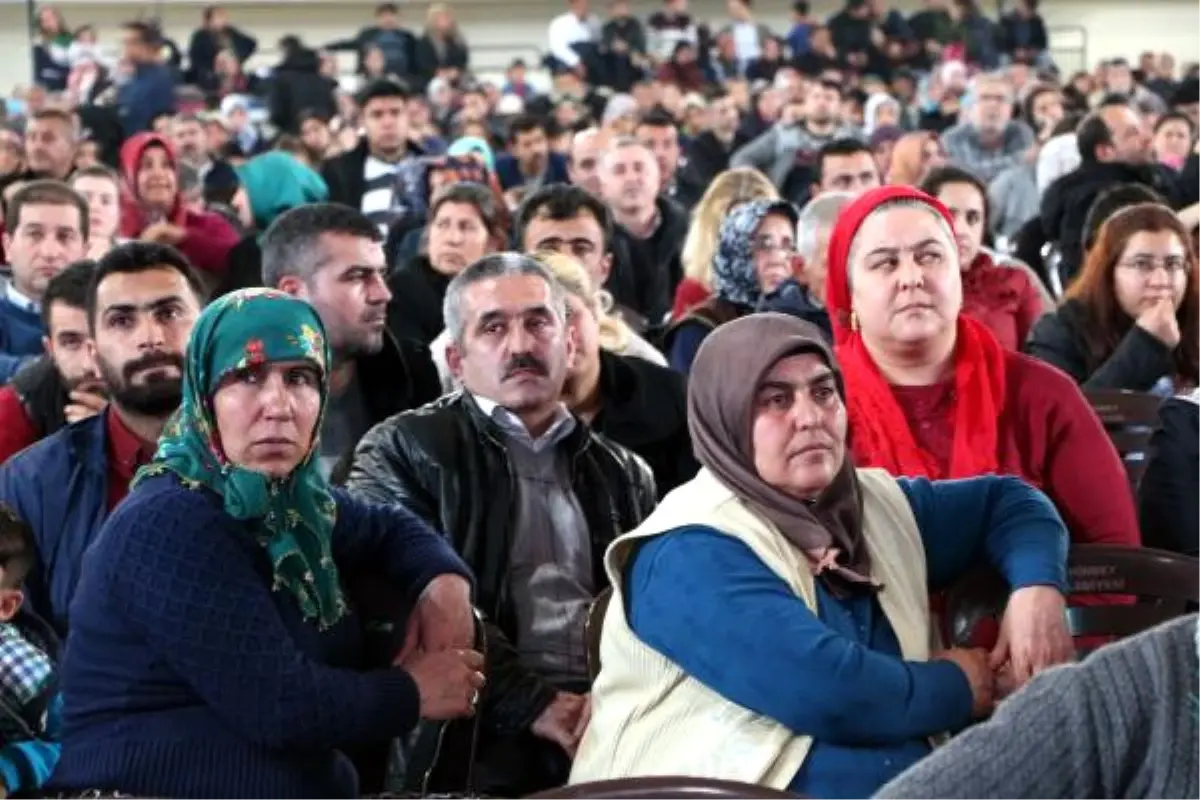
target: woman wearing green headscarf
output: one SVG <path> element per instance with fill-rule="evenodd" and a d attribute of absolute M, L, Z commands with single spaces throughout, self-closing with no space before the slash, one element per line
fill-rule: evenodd
<path fill-rule="evenodd" d="M 470 649 L 469 572 L 440 536 L 402 508 L 366 506 L 329 487 L 319 472 L 317 434 L 328 396 L 330 353 L 319 317 L 309 304 L 271 289 L 237 291 L 214 302 L 200 316 L 187 349 L 182 405 L 163 433 L 154 461 L 136 477 L 131 493 L 107 521 L 82 570 L 72 615 L 73 630 L 61 671 L 64 700 L 63 755 L 49 785 L 57 792 L 118 792 L 160 797 L 356 797 L 358 776 L 340 748 L 387 741 L 407 733 L 419 719 L 447 719 L 472 714 L 483 681 L 481 656 Z M 362 631 L 345 597 L 341 571 L 375 566 L 413 603 L 420 644 L 398 667 L 363 671 Z M 455 626 L 465 618 L 466 636 Z"/>

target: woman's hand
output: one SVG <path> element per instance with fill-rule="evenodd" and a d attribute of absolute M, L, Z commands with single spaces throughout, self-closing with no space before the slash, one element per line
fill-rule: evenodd
<path fill-rule="evenodd" d="M 989 660 L 992 669 L 998 671 L 1007 664 L 1017 688 L 1024 685 L 1032 676 L 1049 667 L 1070 661 L 1074 658 L 1074 646 L 1066 622 L 1066 608 L 1063 596 L 1056 588 L 1048 586 L 1033 586 L 1019 589 L 1011 594 L 1001 624 L 1000 636 Z"/>
<path fill-rule="evenodd" d="M 143 241 L 147 241 L 173 245 L 180 243 L 186 236 L 186 230 L 169 222 L 157 222 L 144 229 L 139 238 Z"/>
<path fill-rule="evenodd" d="M 961 669 L 968 682 L 972 696 L 972 716 L 977 719 L 985 718 L 993 711 L 995 697 L 995 676 L 989 665 L 987 651 L 981 648 L 951 648 L 934 654 L 931 659 L 950 661 Z"/>
<path fill-rule="evenodd" d="M 1173 300 L 1167 296 L 1156 302 L 1144 311 L 1137 317 L 1136 324 L 1168 347 L 1174 349 L 1182 341 L 1175 306 Z"/>
<path fill-rule="evenodd" d="M 471 587 L 469 582 L 459 575 L 445 574 L 435 578 L 426 586 L 419 599 L 415 610 L 416 646 L 427 652 L 435 652 L 453 649 L 467 649 L 475 646 L 475 619 L 471 601 Z"/>
<path fill-rule="evenodd" d="M 420 699 L 420 718 L 430 720 L 447 720 L 472 715 L 475 711 L 480 692 L 485 683 L 483 655 L 473 650 L 454 649 L 437 652 L 417 651 L 400 664 L 409 674 L 417 686 Z"/>

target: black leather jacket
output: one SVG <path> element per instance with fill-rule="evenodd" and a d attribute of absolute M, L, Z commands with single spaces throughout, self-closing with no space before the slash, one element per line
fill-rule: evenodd
<path fill-rule="evenodd" d="M 485 415 L 467 392 L 455 392 L 414 411 L 399 413 L 373 428 L 358 444 L 345 488 L 354 496 L 373 502 L 402 504 L 446 534 L 476 576 L 476 604 L 487 617 L 488 690 L 482 703 L 483 737 L 503 737 L 525 732 L 555 696 L 556 688 L 520 665 L 512 639 L 516 626 L 508 576 L 508 560 L 515 493 L 502 431 Z M 636 455 L 597 434 L 581 422 L 559 446 L 570 450 L 573 488 L 589 526 L 596 591 L 608 585 L 602 556 L 615 537 L 636 527 L 652 511 L 657 497 L 649 467 Z M 409 763 L 410 775 L 419 766 Z"/>

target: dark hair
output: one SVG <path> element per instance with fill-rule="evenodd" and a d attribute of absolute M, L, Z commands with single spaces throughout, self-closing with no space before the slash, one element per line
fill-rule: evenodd
<path fill-rule="evenodd" d="M 48 282 L 41 303 L 41 316 L 44 328 L 49 332 L 50 326 L 50 310 L 55 303 L 61 303 L 72 308 L 86 310 L 88 290 L 97 265 L 94 260 L 84 259 L 68 265 Z"/>
<path fill-rule="evenodd" d="M 35 544 L 30 526 L 20 518 L 12 507 L 6 504 L 0 503 L 0 568 L 3 572 L 0 584 L 9 589 L 16 589 L 21 587 L 35 560 Z"/>
<path fill-rule="evenodd" d="M 379 15 L 385 13 L 398 14 L 399 10 L 397 4 L 393 2 L 383 2 L 376 6 L 374 14 Z"/>
<path fill-rule="evenodd" d="M 158 26 L 151 22 L 140 20 L 135 20 L 124 23 L 121 27 L 125 30 L 135 33 L 143 45 L 154 47 L 161 46 L 162 42 L 162 37 L 161 32 Z"/>
<path fill-rule="evenodd" d="M 819 184 L 823 179 L 826 160 L 831 157 L 839 157 L 850 156 L 862 153 L 874 158 L 874 153 L 868 144 L 858 139 L 850 137 L 843 137 L 831 140 L 822 146 L 818 151 L 815 166 L 815 181 Z"/>
<path fill-rule="evenodd" d="M 389 77 L 384 77 L 373 80 L 360 90 L 356 98 L 356 103 L 360 109 L 365 109 L 367 104 L 376 99 L 394 99 L 407 100 L 412 94 L 407 85 L 397 79 Z"/>
<path fill-rule="evenodd" d="M 1057 122 L 1051 132 L 1051 138 L 1062 135 L 1076 132 L 1084 118 L 1084 115 L 1079 113 L 1067 113 L 1062 119 Z"/>
<path fill-rule="evenodd" d="M 263 284 L 269 287 L 276 288 L 282 279 L 289 276 L 298 277 L 307 282 L 317 272 L 325 257 L 319 238 L 327 234 L 342 235 L 377 242 L 384 241 L 377 225 L 355 208 L 335 203 L 314 203 L 295 207 L 278 216 L 267 228 L 260 241 Z"/>
<path fill-rule="evenodd" d="M 1181 339 L 1171 354 L 1173 377 L 1182 382 L 1195 385 L 1200 376 L 1200 301 L 1197 294 L 1197 259 L 1190 233 L 1169 207 L 1159 203 L 1140 203 L 1118 211 L 1105 221 L 1076 278 L 1067 289 L 1065 299 L 1079 304 L 1085 323 L 1082 335 L 1091 363 L 1097 366 L 1108 360 L 1135 322 L 1121 307 L 1116 297 L 1114 275 L 1117 263 L 1132 236 L 1140 232 L 1172 232 L 1178 237 L 1185 251 L 1188 271 L 1182 303 L 1176 313 Z"/>
<path fill-rule="evenodd" d="M 795 0 L 792 5 L 793 12 L 800 15 L 807 16 L 810 12 L 810 3 L 805 0 Z"/>
<path fill-rule="evenodd" d="M 1083 161 L 1090 163 L 1097 161 L 1097 151 L 1100 146 L 1109 145 L 1113 143 L 1112 133 L 1099 111 L 1094 111 L 1086 116 L 1076 130 L 1078 151 Z"/>
<path fill-rule="evenodd" d="M 28 182 L 14 193 L 8 203 L 5 219 L 5 227 L 10 236 L 19 228 L 22 210 L 26 206 L 72 206 L 78 211 L 80 222 L 79 226 L 81 237 L 86 241 L 89 234 L 89 213 L 86 201 L 68 185 L 60 181 L 45 179 L 40 179 Z"/>
<path fill-rule="evenodd" d="M 815 81 L 815 85 L 822 87 L 822 88 L 837 92 L 839 98 L 844 98 L 845 94 L 845 89 L 842 84 L 826 77 L 821 77 Z"/>
<path fill-rule="evenodd" d="M 98 288 L 107 276 L 117 274 L 135 274 L 153 270 L 170 269 L 182 275 L 199 304 L 203 305 L 206 298 L 205 290 L 197 274 L 185 256 L 172 246 L 153 242 L 131 241 L 119 245 L 110 250 L 97 261 L 88 287 L 86 301 L 89 328 L 93 333 L 96 327 L 97 299 Z"/>
<path fill-rule="evenodd" d="M 660 128 L 677 128 L 677 123 L 673 117 L 663 108 L 656 106 L 640 115 L 635 128 L 645 127 Z"/>
<path fill-rule="evenodd" d="M 1034 114 L 1034 109 L 1037 99 L 1046 94 L 1061 94 L 1061 90 L 1056 86 L 1049 84 L 1043 83 L 1036 85 L 1029 90 L 1021 104 L 1021 111 L 1023 119 L 1031 125 L 1035 125 Z"/>
<path fill-rule="evenodd" d="M 1145 203 L 1167 204 L 1165 199 L 1158 193 L 1146 185 L 1135 183 L 1125 183 L 1116 185 L 1098 194 L 1086 212 L 1081 233 L 1081 248 L 1084 256 L 1093 248 L 1102 225 L 1113 215 L 1126 208 Z"/>
<path fill-rule="evenodd" d="M 918 188 L 930 196 L 936 197 L 946 185 L 965 184 L 972 186 L 979 194 L 981 198 L 984 217 L 983 222 L 985 237 L 989 229 L 991 217 L 987 186 L 980 178 L 968 170 L 952 165 L 944 165 L 929 171 L 919 184 Z"/>
<path fill-rule="evenodd" d="M 599 199 L 580 187 L 572 185 L 556 184 L 542 187 L 526 197 L 519 207 L 515 226 L 517 247 L 523 249 L 526 231 L 529 224 L 535 218 L 556 221 L 572 220 L 583 212 L 593 216 L 601 228 L 605 253 L 611 251 L 614 231 L 613 218 L 608 206 Z"/>
<path fill-rule="evenodd" d="M 318 109 L 309 107 L 301 110 L 297 116 L 296 126 L 299 130 L 304 123 L 310 120 L 315 120 L 319 121 L 323 124 L 328 125 L 330 121 L 329 115 Z"/>
<path fill-rule="evenodd" d="M 451 203 L 469 205 L 475 208 L 489 234 L 502 244 L 507 242 L 508 233 L 505 223 L 506 210 L 497 201 L 497 196 L 488 186 L 471 182 L 458 182 L 445 187 L 437 193 L 430 204 L 427 219 L 431 226 L 442 206 Z"/>
<path fill-rule="evenodd" d="M 546 120 L 539 115 L 524 113 L 513 117 L 508 126 L 508 144 L 514 144 L 520 135 L 540 129 L 544 134 L 548 134 Z"/>
<path fill-rule="evenodd" d="M 1196 128 L 1189 117 L 1181 112 L 1175 111 L 1170 111 L 1159 118 L 1154 127 L 1154 133 L 1157 133 L 1166 124 L 1170 122 L 1182 122 L 1186 124 L 1190 133 L 1194 136 L 1196 132 Z"/>

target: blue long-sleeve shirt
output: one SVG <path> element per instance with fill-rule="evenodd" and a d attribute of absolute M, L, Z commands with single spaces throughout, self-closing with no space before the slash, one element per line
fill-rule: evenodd
<path fill-rule="evenodd" d="M 249 528 L 227 515 L 212 492 L 187 490 L 170 474 L 140 484 L 109 518 L 87 554 L 71 611 L 71 631 L 60 673 L 64 696 L 63 753 L 48 787 L 53 791 L 77 791 L 96 786 L 151 797 L 352 797 L 357 795 L 357 774 L 340 749 L 404 735 L 417 721 L 420 698 L 409 674 L 394 668 L 364 671 L 360 621 L 350 614 L 326 630 L 303 618 L 290 592 L 272 590 L 269 558 Z M 339 493 L 332 554 L 343 574 L 375 566 L 392 585 L 409 591 L 411 602 L 437 574 L 470 574 L 445 540 L 402 508 L 368 506 Z"/>
<path fill-rule="evenodd" d="M 698 524 L 669 531 L 643 545 L 626 569 L 627 615 L 637 637 L 723 697 L 815 739 L 810 754 L 788 788 L 811 797 L 866 797 L 930 751 L 926 736 L 964 726 L 970 719 L 972 696 L 965 676 L 954 663 L 903 661 L 897 638 L 874 596 L 837 598 L 817 584 L 818 609 L 816 614 L 742 542 Z M 949 481 L 899 478 L 923 538 L 930 589 L 945 587 L 986 557 L 1004 574 L 1013 588 L 1035 585 L 1066 586 L 1067 531 L 1046 495 L 1015 478 L 987 476 Z"/>
<path fill-rule="evenodd" d="M 3 288 L 0 286 L 0 385 L 6 384 L 24 364 L 43 352 L 42 339 L 45 332 L 39 312 L 19 307 L 4 296 Z"/>
<path fill-rule="evenodd" d="M 58 740 L 61 734 L 63 705 L 61 694 L 55 694 L 47 705 L 45 723 L 40 738 L 11 742 L 0 748 L 0 777 L 7 796 L 22 794 L 29 795 L 44 786 L 57 763 L 61 752 L 61 744 Z"/>

